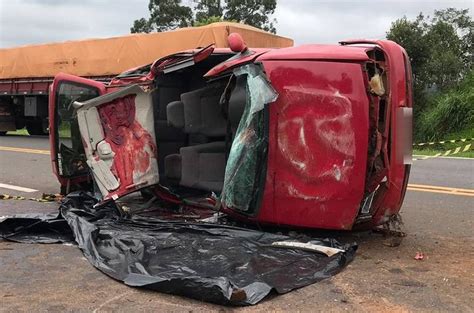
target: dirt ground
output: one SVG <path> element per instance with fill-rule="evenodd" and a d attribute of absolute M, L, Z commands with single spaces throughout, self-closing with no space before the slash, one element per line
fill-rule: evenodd
<path fill-rule="evenodd" d="M 59 245 L 21 244 L 0 240 L 0 312 L 62 312 L 66 311 L 103 312 L 143 312 L 166 311 L 175 312 L 230 311 L 314 311 L 398 312 L 425 311 L 474 312 L 474 270 L 473 220 L 471 212 L 457 211 L 444 204 L 442 195 L 429 195 L 437 205 L 433 205 L 427 200 L 425 206 L 413 205 L 419 202 L 420 193 L 409 192 L 402 213 L 407 234 L 399 247 L 385 246 L 386 240 L 383 236 L 371 232 L 349 233 L 318 233 L 322 236 L 335 235 L 343 242 L 355 241 L 360 244 L 354 261 L 341 273 L 327 280 L 281 295 L 270 297 L 256 306 L 240 308 L 229 308 L 171 295 L 131 288 L 113 280 L 92 267 L 75 246 Z M 54 210 L 55 204 L 32 204 L 22 201 L 12 201 L 7 205 L 1 205 L 0 215 Z M 414 260 L 416 252 L 424 252 L 424 260 Z"/>

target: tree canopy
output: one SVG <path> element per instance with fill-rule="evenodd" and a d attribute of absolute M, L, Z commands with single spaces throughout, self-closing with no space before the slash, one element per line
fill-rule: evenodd
<path fill-rule="evenodd" d="M 472 83 L 473 71 L 473 63 L 474 23 L 467 9 L 462 10 L 451 8 L 435 11 L 433 17 L 426 16 L 421 13 L 414 19 L 410 20 L 404 17 L 393 22 L 390 29 L 387 33 L 387 38 L 400 44 L 405 48 L 411 60 L 414 75 L 415 127 L 416 138 L 431 139 L 440 136 L 445 136 L 444 132 L 449 132 L 456 128 L 461 128 L 472 124 L 473 109 L 472 104 L 472 89 L 467 82 Z M 446 123 L 446 119 L 450 119 L 453 129 L 439 126 Z"/>
<path fill-rule="evenodd" d="M 180 27 L 195 26 L 199 26 L 224 20 L 229 21 L 240 22 L 257 27 L 270 32 L 275 33 L 276 31 L 275 26 L 276 20 L 269 17 L 273 14 L 276 8 L 276 0 L 194 0 L 194 5 L 190 6 L 183 4 L 182 0 L 150 0 L 148 7 L 150 12 L 150 18 L 141 18 L 134 21 L 131 31 L 133 33 L 171 30 Z"/>
<path fill-rule="evenodd" d="M 393 22 L 390 29 L 387 33 L 387 38 L 400 44 L 405 48 L 411 60 L 414 75 L 415 109 L 416 115 L 423 111 L 427 103 L 427 97 L 429 93 L 445 91 L 455 86 L 472 70 L 473 58 L 473 36 L 474 24 L 472 19 L 469 15 L 468 9 L 460 10 L 452 8 L 435 11 L 433 17 L 425 16 L 421 13 L 412 21 L 404 17 Z"/>
<path fill-rule="evenodd" d="M 421 12 L 415 20 L 409 20 L 404 17 L 393 22 L 390 29 L 387 33 L 387 38 L 400 44 L 406 49 L 411 61 L 416 83 L 424 88 L 434 87 L 442 90 L 454 86 L 467 74 L 472 67 L 473 59 L 473 37 L 474 23 L 469 15 L 468 9 L 460 10 L 449 8 L 448 9 L 435 11 L 433 17 L 425 17 Z"/>

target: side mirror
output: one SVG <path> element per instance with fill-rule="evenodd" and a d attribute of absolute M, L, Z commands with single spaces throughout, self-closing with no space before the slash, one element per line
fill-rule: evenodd
<path fill-rule="evenodd" d="M 234 52 L 238 53 L 242 53 L 246 52 L 248 48 L 245 43 L 242 37 L 239 33 L 230 33 L 228 37 L 228 44 L 230 49 Z"/>

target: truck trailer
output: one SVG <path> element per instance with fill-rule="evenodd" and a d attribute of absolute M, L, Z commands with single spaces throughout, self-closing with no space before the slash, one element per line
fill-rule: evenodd
<path fill-rule="evenodd" d="M 133 34 L 119 37 L 61 42 L 0 49 L 0 135 L 5 135 L 7 131 L 14 131 L 25 127 L 30 135 L 46 135 L 48 131 L 48 97 L 51 84 L 55 75 L 61 72 L 94 80 L 103 83 L 109 82 L 112 78 L 128 69 L 140 67 L 162 57 L 180 51 L 214 44 L 218 48 L 228 48 L 227 37 L 232 32 L 240 33 L 247 43 L 253 47 L 272 48 L 293 46 L 293 40 L 272 34 L 253 27 L 237 23 L 221 22 L 199 27 L 191 27 L 165 32 L 146 34 Z"/>

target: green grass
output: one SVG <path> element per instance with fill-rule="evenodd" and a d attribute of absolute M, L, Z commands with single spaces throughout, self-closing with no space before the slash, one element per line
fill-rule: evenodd
<path fill-rule="evenodd" d="M 70 124 L 68 123 L 63 123 L 60 128 L 59 131 L 59 137 L 62 138 L 71 138 L 71 133 Z M 29 134 L 25 127 L 21 129 L 14 131 L 8 131 L 7 134 L 14 135 L 28 136 Z"/>
<path fill-rule="evenodd" d="M 27 130 L 25 129 L 27 128 L 23 128 L 15 131 L 8 131 L 7 134 L 16 135 L 28 136 L 29 134 Z"/>
<path fill-rule="evenodd" d="M 427 105 L 421 114 L 416 120 L 416 131 L 414 135 L 417 140 L 428 141 L 435 141 L 451 139 L 449 136 L 453 136 L 452 139 L 457 139 L 462 136 L 461 132 L 465 132 L 466 136 L 474 133 L 474 71 L 471 71 L 456 87 L 438 94 L 434 94 L 428 101 Z"/>
<path fill-rule="evenodd" d="M 58 133 L 60 138 L 71 138 L 71 126 L 70 122 L 66 122 L 68 123 L 63 123 L 60 125 Z"/>
<path fill-rule="evenodd" d="M 467 138 L 474 138 L 474 124 L 472 127 L 468 127 L 463 129 L 459 131 L 441 134 L 438 135 L 440 139 L 435 141 L 449 140 Z"/>

